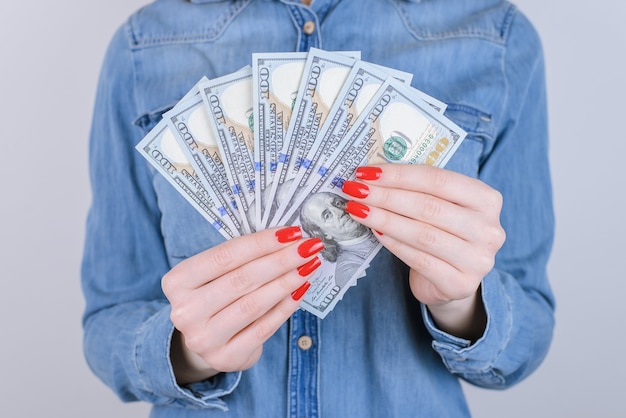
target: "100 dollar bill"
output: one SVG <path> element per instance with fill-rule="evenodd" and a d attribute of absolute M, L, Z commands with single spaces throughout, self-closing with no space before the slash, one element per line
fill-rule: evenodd
<path fill-rule="evenodd" d="M 253 232 L 257 229 L 254 209 L 255 189 L 254 166 L 253 159 L 254 151 L 252 95 L 252 70 L 249 66 L 239 71 L 207 82 L 200 85 L 200 95 L 204 102 L 225 168 L 226 174 L 239 210 L 244 230 L 248 232 Z"/>
<path fill-rule="evenodd" d="M 263 222 L 269 226 L 275 226 L 277 221 L 276 209 L 288 203 L 289 199 L 287 195 L 301 165 L 317 138 L 318 132 L 324 123 L 350 70 L 357 60 L 341 53 L 320 50 L 312 47 L 307 57 L 286 138 L 279 159 L 277 169 L 268 200 L 276 202 L 276 204 L 265 208 Z"/>
<path fill-rule="evenodd" d="M 282 149 L 285 137 L 291 118 L 292 110 L 298 91 L 307 56 L 307 52 L 291 52 L 287 53 L 253 53 L 252 59 L 254 118 L 254 152 L 256 197 L 255 204 L 256 220 L 262 223 L 257 226 L 257 230 L 266 227 L 262 222 L 264 208 L 271 205 L 269 194 L 274 175 L 277 169 L 279 153 Z"/>
<path fill-rule="evenodd" d="M 172 109 L 164 115 L 164 119 L 173 133 L 179 145 L 194 168 L 205 188 L 213 200 L 218 204 L 224 220 L 239 235 L 245 233 L 241 223 L 235 200 L 230 191 L 216 141 L 211 129 L 209 120 L 201 97 L 197 95 L 180 102 Z"/>
<path fill-rule="evenodd" d="M 282 215 L 289 210 L 305 190 L 308 180 L 316 165 L 323 164 L 336 148 L 385 80 L 391 76 L 406 84 L 410 83 L 412 75 L 401 71 L 376 65 L 363 61 L 357 61 L 350 71 L 334 103 L 329 112 L 329 116 L 322 127 L 306 158 L 303 160 L 286 196 L 288 196 L 289 201 L 282 204 L 275 214 L 276 219 L 281 219 Z M 430 99 L 442 108 L 446 108 L 444 104 L 424 94 L 424 99 Z"/>
<path fill-rule="evenodd" d="M 302 195 L 297 205 L 298 209 L 287 223 L 301 226 L 306 235 L 320 237 L 324 240 L 330 240 L 331 247 L 338 249 L 330 254 L 321 253 L 322 263 L 320 270 L 311 280 L 312 286 L 303 299 L 302 307 L 318 316 L 323 318 L 364 271 L 366 267 L 382 247 L 371 231 L 352 219 L 344 210 L 349 197 L 340 190 L 345 180 L 352 179 L 358 166 L 383 162 L 415 164 L 426 164 L 443 167 L 459 146 L 466 134 L 462 129 L 446 118 L 439 114 L 412 89 L 394 80 L 387 80 L 382 86 L 347 134 L 346 138 L 328 160 L 328 167 L 321 167 L 320 180 L 308 193 Z"/>
<path fill-rule="evenodd" d="M 229 239 L 239 235 L 237 231 L 233 229 L 224 222 L 225 214 L 220 206 L 216 204 L 207 191 L 200 182 L 194 170 L 176 140 L 165 120 L 161 120 L 140 142 L 136 147 L 139 152 L 157 171 L 161 175 L 225 238 Z"/>

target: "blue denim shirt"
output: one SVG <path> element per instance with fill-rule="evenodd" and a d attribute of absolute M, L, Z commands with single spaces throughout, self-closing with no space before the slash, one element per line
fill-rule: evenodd
<path fill-rule="evenodd" d="M 545 88 L 541 44 L 532 26 L 512 4 L 497 0 L 402 1 L 398 0 L 314 0 L 311 8 L 294 1 L 247 0 L 229 1 L 193 0 L 160 0 L 138 11 L 116 32 L 106 56 L 98 88 L 90 146 L 90 159 L 93 200 L 88 218 L 82 277 L 86 306 L 84 318 L 84 348 L 90 368 L 125 401 L 143 400 L 154 404 L 153 417 L 235 416 L 240 417 L 410 417 L 457 417 L 470 415 L 458 378 L 486 388 L 507 388 L 536 370 L 549 348 L 553 327 L 553 298 L 545 272 L 553 238 L 553 216 L 548 156 Z M 501 219 L 508 239 L 497 256 L 495 268 L 485 277 L 480 289 L 489 320 L 483 336 L 474 343 L 437 330 L 426 310 L 409 292 L 407 267 L 385 249 L 376 256 L 366 274 L 323 321 L 300 310 L 265 344 L 261 360 L 248 371 L 220 374 L 209 380 L 183 387 L 177 386 L 169 359 L 171 333 L 170 307 L 159 286 L 162 275 L 182 260 L 224 240 L 133 148 L 143 136 L 203 75 L 214 78 L 250 64 L 252 52 L 305 51 L 312 46 L 329 50 L 361 50 L 362 59 L 413 73 L 413 86 L 449 104 L 446 114 L 469 133 L 447 168 L 478 178 L 499 190 L 505 199 Z M 304 335 L 313 339 L 310 349 L 299 349 L 298 339 Z M 301 30 L 307 20 L 315 24 L 311 35 Z"/>

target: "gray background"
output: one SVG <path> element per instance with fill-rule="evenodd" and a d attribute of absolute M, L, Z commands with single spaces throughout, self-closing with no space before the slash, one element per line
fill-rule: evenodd
<path fill-rule="evenodd" d="M 147 416 L 147 404 L 122 404 L 87 368 L 82 353 L 80 317 L 84 306 L 79 286 L 79 269 L 86 213 L 90 194 L 87 176 L 87 139 L 98 72 L 107 43 L 116 27 L 146 0 L 91 2 L 73 0 L 51 1 L 2 1 L 0 5 L 0 109 L 2 153 L 0 157 L 2 197 L 0 203 L 1 265 L 0 316 L 3 325 L 0 349 L 0 415 L 10 417 L 69 416 L 110 417 Z M 552 167 L 557 217 L 557 236 L 549 273 L 558 299 L 557 326 L 553 346 L 545 363 L 533 376 L 510 390 L 498 392 L 465 387 L 475 417 L 624 417 L 623 395 L 624 383 L 625 310 L 622 296 L 626 289 L 621 261 L 626 233 L 624 183 L 626 170 L 617 158 L 626 154 L 624 126 L 626 13 L 626 5 L 616 0 L 600 0 L 593 2 L 522 0 L 516 2 L 535 24 L 544 42 L 548 77 Z"/>

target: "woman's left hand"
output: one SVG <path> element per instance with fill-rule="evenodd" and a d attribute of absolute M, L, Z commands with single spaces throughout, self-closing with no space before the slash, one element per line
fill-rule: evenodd
<path fill-rule="evenodd" d="M 347 203 L 346 210 L 355 219 L 378 233 L 378 238 L 385 247 L 410 267 L 410 287 L 414 297 L 427 305 L 437 324 L 445 330 L 461 337 L 476 335 L 476 321 L 480 322 L 479 333 L 484 327 L 484 311 L 477 291 L 484 277 L 494 266 L 496 253 L 504 243 L 505 233 L 499 221 L 503 198 L 500 193 L 479 180 L 451 171 L 424 165 L 385 164 L 377 166 L 358 167 L 356 181 L 344 182 L 343 191 L 355 199 Z"/>

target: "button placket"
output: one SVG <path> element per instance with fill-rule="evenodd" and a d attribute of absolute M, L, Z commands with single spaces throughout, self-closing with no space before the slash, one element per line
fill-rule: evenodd
<path fill-rule="evenodd" d="M 295 23 L 299 29 L 300 33 L 300 37 L 298 41 L 298 51 L 307 51 L 312 47 L 321 48 L 321 42 L 319 30 L 317 30 L 318 26 L 317 20 L 315 12 L 305 5 L 296 6 L 292 4 L 289 8 Z"/>

